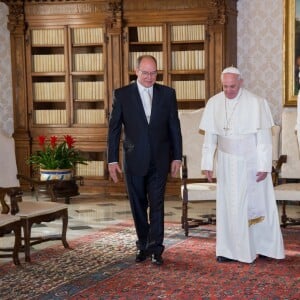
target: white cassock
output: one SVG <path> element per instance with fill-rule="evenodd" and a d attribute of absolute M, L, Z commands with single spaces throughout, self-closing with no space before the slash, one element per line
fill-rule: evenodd
<path fill-rule="evenodd" d="M 217 230 L 216 255 L 248 263 L 253 262 L 258 254 L 279 259 L 285 258 L 281 231 L 271 175 L 272 163 L 272 137 L 271 128 L 274 124 L 273 119 L 267 101 L 241 88 L 235 99 L 226 99 L 224 92 L 217 94 L 208 101 L 199 128 L 205 131 L 205 139 L 203 147 L 202 170 L 213 170 L 214 154 L 217 148 L 217 165 L 216 169 L 217 185 Z M 258 171 L 269 172 L 265 180 L 256 183 L 256 175 Z"/>

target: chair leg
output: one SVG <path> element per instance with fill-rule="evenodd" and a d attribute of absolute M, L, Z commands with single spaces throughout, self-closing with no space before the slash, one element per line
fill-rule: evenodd
<path fill-rule="evenodd" d="M 185 236 L 188 236 L 189 232 L 188 221 L 188 202 L 184 200 L 183 199 L 182 208 L 182 226 L 184 230 L 185 234 Z"/>
<path fill-rule="evenodd" d="M 14 229 L 15 239 L 13 251 L 13 261 L 15 265 L 20 265 L 19 256 L 19 252 L 21 245 L 21 226 L 20 221 L 17 226 Z"/>
<path fill-rule="evenodd" d="M 66 210 L 64 210 L 62 217 L 62 242 L 64 247 L 66 248 L 70 248 L 67 241 L 66 237 L 68 222 L 68 211 Z"/>
<path fill-rule="evenodd" d="M 286 213 L 286 205 L 285 201 L 282 201 L 282 213 L 281 217 L 282 227 L 286 228 L 284 227 L 286 227 L 287 219 L 288 219 Z"/>
<path fill-rule="evenodd" d="M 31 262 L 30 253 L 30 245 L 31 231 L 32 223 L 28 220 L 30 219 L 24 219 L 23 221 L 22 228 L 23 226 L 24 243 L 25 261 L 27 262 Z"/>

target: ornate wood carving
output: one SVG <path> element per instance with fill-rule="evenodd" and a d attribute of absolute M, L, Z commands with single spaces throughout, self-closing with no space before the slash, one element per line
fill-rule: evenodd
<path fill-rule="evenodd" d="M 135 1 L 129 0 L 127 1 L 125 0 L 123 6 L 124 4 L 124 10 L 135 10 L 133 11 L 142 10 L 157 10 L 158 8 L 161 10 L 174 10 L 195 9 L 204 8 L 208 7 L 208 2 L 210 1 L 204 0 L 184 0 L 186 1 L 178 0 L 163 0 L 141 1 Z"/>
<path fill-rule="evenodd" d="M 92 14 L 103 13 L 106 5 L 104 1 L 100 1 L 102 0 L 96 2 L 86 3 L 86 1 L 79 0 L 75 1 L 70 1 L 64 0 L 66 1 L 60 1 L 59 5 L 48 5 L 51 1 L 43 1 L 39 4 L 34 5 L 28 5 L 25 7 L 26 15 L 34 16 L 47 15 L 71 15 Z"/>
<path fill-rule="evenodd" d="M 108 11 L 110 14 L 106 21 L 107 27 L 107 29 L 112 28 L 116 28 L 121 29 L 122 27 L 122 1 L 120 0 L 113 0 L 108 2 Z"/>

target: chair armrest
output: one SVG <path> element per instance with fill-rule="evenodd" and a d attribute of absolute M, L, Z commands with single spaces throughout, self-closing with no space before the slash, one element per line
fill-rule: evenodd
<path fill-rule="evenodd" d="M 186 155 L 184 155 L 182 161 L 182 175 L 181 175 L 183 180 L 187 179 L 188 177 L 187 160 L 186 162 L 187 158 Z"/>
<path fill-rule="evenodd" d="M 279 174 L 281 170 L 282 165 L 287 162 L 287 155 L 280 155 L 279 159 L 277 160 L 276 165 L 272 167 L 272 173 L 273 183 L 274 185 L 278 185 L 278 182 Z"/>
<path fill-rule="evenodd" d="M 6 188 L 0 188 L 0 199 L 2 207 L 2 214 L 8 214 L 9 212 L 10 211 L 12 215 L 14 215 L 19 212 L 19 210 L 18 201 L 22 201 L 22 197 L 23 193 L 20 187 L 8 187 Z M 4 200 L 6 193 L 10 198 L 11 205 L 10 207 L 6 204 L 5 199 Z"/>

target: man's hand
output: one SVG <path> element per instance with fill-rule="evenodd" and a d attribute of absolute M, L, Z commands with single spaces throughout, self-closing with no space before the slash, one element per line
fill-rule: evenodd
<path fill-rule="evenodd" d="M 108 169 L 110 176 L 115 183 L 117 183 L 119 181 L 118 174 L 119 172 L 121 178 L 122 176 L 122 171 L 118 163 L 110 163 L 112 164 L 108 164 Z"/>
<path fill-rule="evenodd" d="M 257 172 L 256 175 L 256 182 L 259 182 L 263 180 L 267 177 L 268 172 Z"/>
<path fill-rule="evenodd" d="M 211 182 L 213 181 L 213 171 L 209 170 L 204 170 L 204 173 L 210 183 Z"/>
<path fill-rule="evenodd" d="M 171 175 L 172 177 L 176 177 L 181 167 L 181 161 L 177 160 L 173 160 L 175 161 L 172 161 L 171 166 Z"/>

